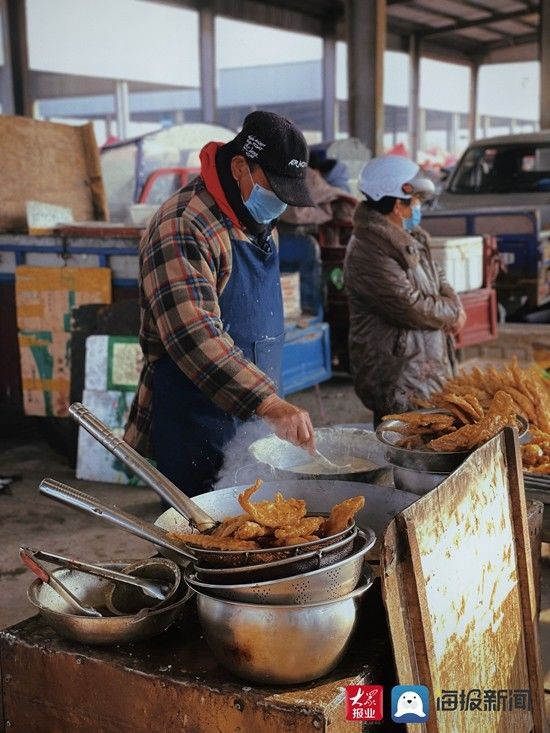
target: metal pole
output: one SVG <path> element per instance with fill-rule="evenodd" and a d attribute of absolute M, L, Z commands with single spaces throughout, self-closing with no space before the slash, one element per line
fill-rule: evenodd
<path fill-rule="evenodd" d="M 470 141 L 475 140 L 477 136 L 478 120 L 478 92 L 479 70 L 479 63 L 475 62 L 470 67 L 469 110 L 468 125 L 468 129 Z"/>
<path fill-rule="evenodd" d="M 540 0 L 540 20 L 539 31 L 540 35 L 539 44 L 540 74 L 540 125 L 541 129 L 550 129 L 550 0 Z"/>
<path fill-rule="evenodd" d="M 29 81 L 28 52 L 26 14 L 25 3 L 21 0 L 6 0 L 5 10 L 7 10 L 7 31 L 9 38 L 8 48 L 9 56 L 8 64 L 11 68 L 11 76 L 13 95 L 13 110 L 16 115 L 21 115 L 32 117 L 32 111 L 33 107 Z"/>
<path fill-rule="evenodd" d="M 417 34 L 413 34 L 409 38 L 410 79 L 409 82 L 409 102 L 408 119 L 410 150 L 410 155 L 412 160 L 416 161 L 418 155 L 419 145 L 419 114 L 420 72 L 421 42 Z"/>
<path fill-rule="evenodd" d="M 332 36 L 325 36 L 323 39 L 323 102 L 323 140 L 331 140 L 335 138 L 336 96 L 336 39 Z"/>
<path fill-rule="evenodd" d="M 128 138 L 129 134 L 129 102 L 128 81 L 116 81 L 115 98 L 115 106 L 117 125 L 117 135 L 120 141 Z"/>
<path fill-rule="evenodd" d="M 200 73 L 202 121 L 212 123 L 216 121 L 216 99 L 215 76 L 215 16 L 212 10 L 208 7 L 201 7 L 199 17 L 199 41 Z"/>

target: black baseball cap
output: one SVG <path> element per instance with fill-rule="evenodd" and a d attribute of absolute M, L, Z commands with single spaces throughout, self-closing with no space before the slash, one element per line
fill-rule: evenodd
<path fill-rule="evenodd" d="M 290 120 L 271 112 L 258 110 L 251 113 L 244 120 L 242 129 L 233 141 L 237 154 L 241 154 L 249 160 L 258 164 L 261 168 L 269 182 L 273 191 L 281 201 L 293 206 L 315 206 L 305 182 L 308 163 L 308 149 L 306 141 L 302 133 Z"/>

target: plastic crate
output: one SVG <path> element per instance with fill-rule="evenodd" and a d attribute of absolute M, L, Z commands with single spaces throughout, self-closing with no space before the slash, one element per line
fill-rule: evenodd
<path fill-rule="evenodd" d="M 305 328 L 296 328 L 285 331 L 285 341 L 283 353 L 282 380 L 282 394 L 287 395 L 315 385 L 332 377 L 330 337 L 330 331 L 328 323 L 318 323 Z"/>

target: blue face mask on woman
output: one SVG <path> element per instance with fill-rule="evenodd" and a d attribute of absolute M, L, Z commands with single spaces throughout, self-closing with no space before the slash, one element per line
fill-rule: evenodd
<path fill-rule="evenodd" d="M 420 224 L 422 218 L 421 205 L 419 204 L 415 204 L 411 206 L 411 217 L 404 220 L 404 226 L 407 231 L 410 231 L 414 228 Z"/>
<path fill-rule="evenodd" d="M 242 199 L 245 206 L 256 222 L 266 224 L 280 216 L 287 209 L 287 204 L 281 201 L 274 193 L 254 182 L 249 170 L 248 172 L 253 183 L 252 190 L 247 200 Z"/>

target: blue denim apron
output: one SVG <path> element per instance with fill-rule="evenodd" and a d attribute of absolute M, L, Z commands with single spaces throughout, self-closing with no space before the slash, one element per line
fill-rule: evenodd
<path fill-rule="evenodd" d="M 190 497 L 210 490 L 223 463 L 224 448 L 234 436 L 242 421 L 220 409 L 186 377 L 169 356 L 165 356 L 154 363 L 152 409 L 152 441 L 157 465 L 160 471 Z M 280 386 L 284 332 L 284 325 L 278 254 L 271 238 L 268 252 L 250 241 L 232 239 L 232 272 L 219 301 L 223 326 L 247 359 L 253 362 Z"/>

